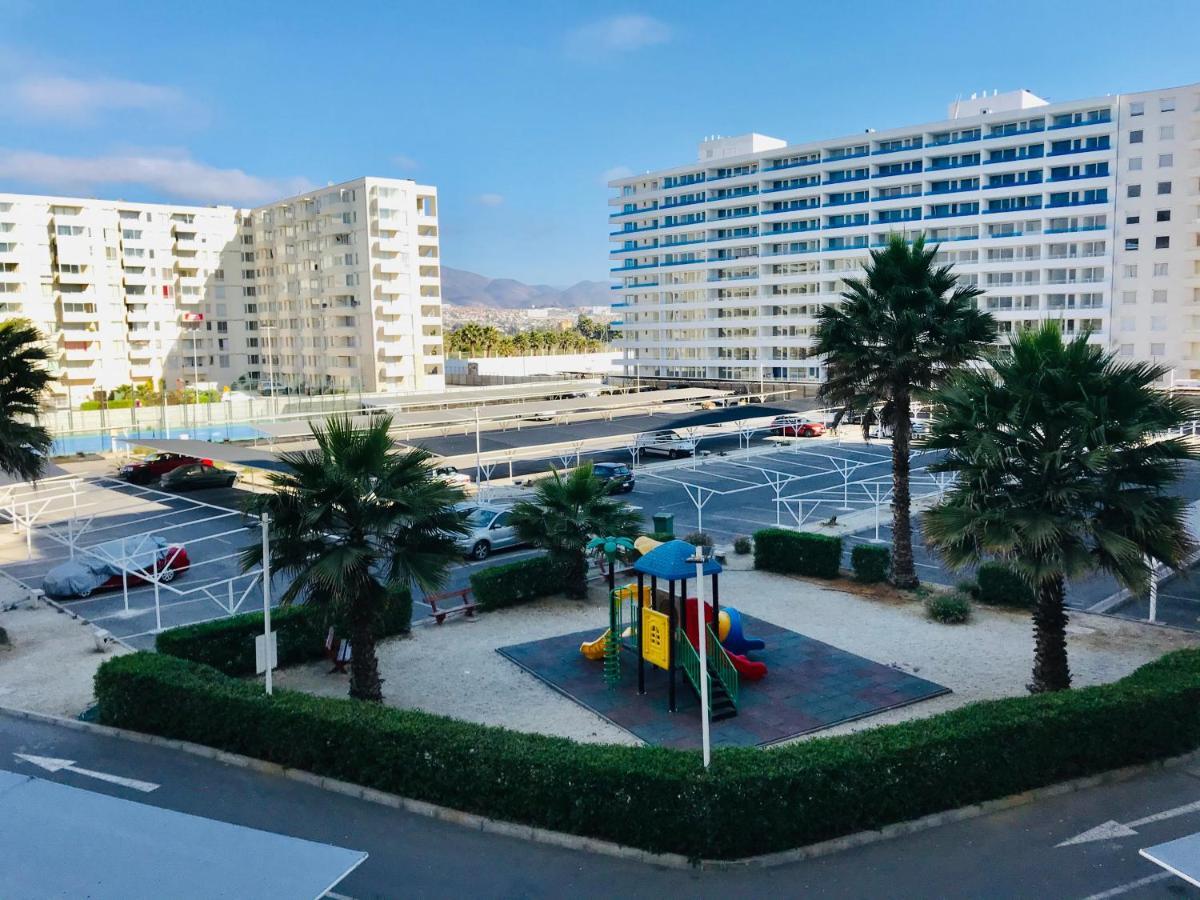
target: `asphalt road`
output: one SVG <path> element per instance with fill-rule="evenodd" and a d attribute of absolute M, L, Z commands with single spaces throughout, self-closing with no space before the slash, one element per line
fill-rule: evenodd
<path fill-rule="evenodd" d="M 1200 808 L 1135 827 L 1136 835 L 1055 846 L 1108 821 L 1127 823 L 1200 800 L 1200 769 L 1196 766 L 1153 772 L 1122 783 L 1101 786 L 1002 812 L 811 860 L 774 868 L 727 871 L 672 870 L 474 831 L 189 754 L 0 714 L 0 763 L 2 767 L 81 788 L 219 820 L 369 852 L 370 858 L 336 889 L 347 897 L 705 897 L 760 896 L 862 898 L 956 897 L 1153 898 L 1200 896 L 1199 892 L 1139 857 L 1136 850 L 1200 830 Z M 162 785 L 148 794 L 64 770 L 52 774 L 15 759 L 14 752 L 68 759 L 87 769 Z M 63 847 L 63 865 L 72 865 L 72 848 Z M 154 859 L 141 859 L 131 864 L 153 866 Z"/>

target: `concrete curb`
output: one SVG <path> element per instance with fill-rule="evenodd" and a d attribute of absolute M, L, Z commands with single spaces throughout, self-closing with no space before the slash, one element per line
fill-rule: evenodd
<path fill-rule="evenodd" d="M 16 708 L 0 706 L 0 714 L 74 730 L 177 750 L 263 774 L 279 776 L 317 788 L 488 833 L 667 868 L 721 871 L 754 868 L 770 868 L 812 859 L 991 814 L 1105 784 L 1124 781 L 1145 773 L 1200 762 L 1200 750 L 1169 759 L 1126 767 L 1026 791 L 1022 793 L 938 813 L 789 850 L 731 860 L 691 860 L 680 854 L 661 854 L 597 839 L 499 820 L 393 794 L 198 744 Z"/>

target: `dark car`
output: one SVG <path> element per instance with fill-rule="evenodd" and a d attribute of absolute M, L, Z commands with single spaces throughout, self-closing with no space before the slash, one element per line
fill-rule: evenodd
<path fill-rule="evenodd" d="M 236 481 L 236 473 L 218 468 L 207 462 L 197 462 L 193 464 L 181 466 L 164 475 L 161 480 L 161 487 L 176 491 L 220 487 L 231 487 Z"/>
<path fill-rule="evenodd" d="M 608 484 L 610 493 L 633 492 L 635 485 L 635 477 L 628 465 L 617 463 L 596 463 L 593 467 L 593 475 Z"/>
<path fill-rule="evenodd" d="M 149 484 L 177 468 L 185 465 L 202 462 L 198 458 L 175 453 L 161 452 L 139 461 L 132 461 L 120 467 L 118 474 L 120 478 L 135 484 Z"/>

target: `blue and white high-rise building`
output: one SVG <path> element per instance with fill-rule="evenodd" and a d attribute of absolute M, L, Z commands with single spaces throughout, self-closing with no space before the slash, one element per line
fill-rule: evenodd
<path fill-rule="evenodd" d="M 1170 365 L 1173 381 L 1200 380 L 1200 83 L 1168 89 L 1052 103 L 1024 90 L 954 101 L 943 121 L 796 144 L 758 134 L 706 139 L 692 163 L 611 181 L 614 295 L 626 374 L 646 378 L 799 383 L 820 381 L 823 367 L 812 351 L 816 309 L 835 300 L 874 248 L 895 231 L 940 244 L 940 257 L 986 291 L 978 304 L 993 313 L 1006 333 L 1054 317 L 1068 333 L 1086 330 L 1121 355 Z"/>

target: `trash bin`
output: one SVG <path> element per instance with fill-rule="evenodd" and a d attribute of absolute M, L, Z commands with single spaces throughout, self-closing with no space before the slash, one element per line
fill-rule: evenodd
<path fill-rule="evenodd" d="M 674 536 L 674 514 L 668 513 L 658 513 L 653 515 L 653 526 L 655 534 L 664 534 Z"/>

